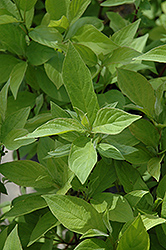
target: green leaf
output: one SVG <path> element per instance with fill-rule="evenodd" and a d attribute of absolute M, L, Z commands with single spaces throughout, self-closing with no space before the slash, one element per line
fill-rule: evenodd
<path fill-rule="evenodd" d="M 103 3 L 101 3 L 101 6 L 109 7 L 122 5 L 125 4 L 130 4 L 134 2 L 134 0 L 108 0 Z"/>
<path fill-rule="evenodd" d="M 36 94 L 26 91 L 19 91 L 17 95 L 17 97 L 16 101 L 12 95 L 8 97 L 7 104 L 7 108 L 6 117 L 13 113 L 14 113 L 19 110 L 23 108 L 29 107 L 33 108 L 35 104 Z"/>
<path fill-rule="evenodd" d="M 14 229 L 11 232 L 7 238 L 4 246 L 3 250 L 10 250 L 8 249 L 17 250 L 22 250 L 22 248 L 20 240 L 18 235 L 17 224 Z"/>
<path fill-rule="evenodd" d="M 131 165 L 129 163 L 122 161 L 124 162 L 116 162 L 115 166 L 118 178 L 120 182 L 123 186 L 124 189 L 126 193 L 130 192 L 134 190 L 143 190 L 148 191 L 148 188 L 145 183 L 142 179 L 137 169 L 136 169 Z"/>
<path fill-rule="evenodd" d="M 11 209 L 3 216 L 3 218 L 14 217 L 23 216 L 21 215 L 27 214 L 42 208 L 46 207 L 47 205 L 45 201 L 41 196 L 33 194 L 29 194 L 27 195 L 23 195 L 17 198 L 13 201 L 13 205 Z M 18 202 L 17 200 L 18 198 Z"/>
<path fill-rule="evenodd" d="M 147 120 L 143 119 L 139 119 L 141 120 L 135 122 L 132 124 L 131 124 L 129 128 L 132 133 L 135 137 L 146 145 L 149 146 L 153 146 L 151 147 L 157 148 L 159 143 L 160 136 L 157 130 L 154 125 Z"/>
<path fill-rule="evenodd" d="M 116 107 L 120 109 L 124 109 L 123 108 L 125 104 L 125 98 L 121 92 L 117 90 L 113 89 L 109 91 L 108 91 L 103 94 L 98 94 L 97 96 L 100 107 L 102 107 L 108 104 L 115 103 L 113 102 L 118 102 L 117 106 Z"/>
<path fill-rule="evenodd" d="M 152 115 L 154 111 L 155 98 L 154 91 L 151 85 L 145 77 L 144 77 L 140 74 L 133 71 L 131 71 L 123 69 L 117 69 L 118 75 L 118 84 L 122 92 L 133 102 L 137 105 L 143 108 L 144 111 L 151 115 Z"/>
<path fill-rule="evenodd" d="M 80 44 L 76 44 L 78 43 L 72 45 L 74 45 L 74 46 L 77 50 L 84 61 L 86 65 L 87 64 L 90 67 L 92 67 L 97 64 L 98 60 L 96 54 L 89 48 L 84 45 Z"/>
<path fill-rule="evenodd" d="M 72 170 L 81 182 L 83 184 L 84 184 L 93 168 L 97 161 L 97 153 L 92 142 L 90 138 L 84 137 L 80 137 L 74 141 L 71 147 L 71 151 L 70 152 L 68 161 L 70 169 Z"/>
<path fill-rule="evenodd" d="M 116 174 L 115 169 L 112 163 L 106 164 L 107 163 L 103 160 L 100 160 L 96 165 L 96 166 L 93 171 L 91 175 L 90 174 L 89 191 L 89 196 L 92 196 L 102 192 L 103 191 L 111 187 L 112 185 L 115 181 L 117 177 Z"/>
<path fill-rule="evenodd" d="M 51 105 L 51 113 L 54 118 L 70 118 L 70 116 L 66 111 L 56 104 L 52 102 L 50 103 Z"/>
<path fill-rule="evenodd" d="M 92 203 L 95 208 L 101 204 L 107 203 L 106 204 L 105 209 L 108 209 L 109 213 L 109 220 L 113 221 L 122 222 L 122 223 L 127 222 L 133 219 L 134 218 L 132 209 L 131 208 L 127 200 L 122 196 L 116 194 L 108 193 L 103 193 L 101 194 L 97 194 L 97 195 L 93 197 Z"/>
<path fill-rule="evenodd" d="M 68 17 L 70 23 L 73 24 L 76 20 L 80 18 L 88 6 L 91 2 L 91 0 L 72 0 L 72 1 L 69 6 L 68 11 L 67 17 Z"/>
<path fill-rule="evenodd" d="M 133 164 L 147 164 L 148 162 L 155 154 L 149 153 L 151 152 L 147 150 L 146 147 L 140 145 L 136 145 L 135 148 L 136 149 L 138 150 L 136 151 L 126 155 L 124 155 L 124 158 L 129 162 Z"/>
<path fill-rule="evenodd" d="M 42 188 L 46 188 L 50 187 L 55 186 L 55 184 L 51 176 L 45 167 L 38 163 L 33 161 L 25 160 L 20 161 L 8 162 L 0 165 L 0 171 L 4 176 L 18 185 L 27 187 Z"/>
<path fill-rule="evenodd" d="M 106 12 L 107 16 L 111 22 L 110 23 L 109 25 L 112 30 L 113 28 L 114 33 L 115 32 L 121 29 L 129 24 L 129 21 L 123 18 L 119 13 L 113 12 L 107 12 L 107 14 Z"/>
<path fill-rule="evenodd" d="M 31 31 L 30 31 L 29 35 L 31 38 L 31 39 L 40 44 L 45 45 L 52 48 L 56 48 L 58 43 L 62 41 L 62 36 L 55 28 L 42 26 L 38 26 Z"/>
<path fill-rule="evenodd" d="M 58 89 L 63 85 L 62 70 L 62 68 L 64 57 L 62 53 L 57 52 L 54 57 L 53 57 L 48 61 L 44 64 L 45 72 L 46 70 L 47 75 L 50 79 L 55 85 L 57 88 Z"/>
<path fill-rule="evenodd" d="M 1 231 L 0 236 L 0 250 L 3 250 L 4 245 L 7 237 L 7 233 L 8 227 L 5 228 L 5 229 Z"/>
<path fill-rule="evenodd" d="M 87 114 L 88 118 L 91 123 L 91 125 L 94 120 L 98 109 L 98 104 L 96 95 L 94 91 L 90 72 L 86 66 L 82 59 L 74 47 L 70 42 L 69 44 L 68 51 L 66 57 L 64 61 L 63 72 L 63 76 L 65 88 L 66 88 L 72 104 L 74 108 L 77 108 Z"/>
<path fill-rule="evenodd" d="M 140 216 L 138 216 L 134 221 L 127 229 L 123 234 L 121 238 L 120 239 L 117 249 L 118 250 L 149 250 L 150 248 L 150 240 L 148 234 L 145 229 L 142 221 Z"/>
<path fill-rule="evenodd" d="M 4 184 L 1 182 L 0 183 L 0 193 L 6 194 L 7 195 L 8 194 Z M 0 247 L 0 249 L 1 249 L 1 248 Z"/>
<path fill-rule="evenodd" d="M 15 65 L 19 63 L 20 62 L 22 62 L 13 56 L 9 54 L 1 53 L 0 54 L 0 83 L 2 83 L 6 82 L 9 78 L 9 76 L 11 72 Z"/>
<path fill-rule="evenodd" d="M 140 190 L 136 190 L 132 191 L 128 193 L 124 196 L 127 200 L 129 203 L 131 207 L 135 207 L 144 195 L 148 193 L 148 191 Z"/>
<path fill-rule="evenodd" d="M 1 15 L 0 18 L 0 25 L 4 24 L 13 23 L 18 23 L 19 21 L 15 18 L 13 16 L 7 15 Z"/>
<path fill-rule="evenodd" d="M 47 75 L 44 70 L 38 68 L 35 73 L 36 78 L 37 82 L 42 90 L 49 96 L 54 100 L 58 100 L 60 102 L 64 104 L 65 102 L 65 104 L 70 102 L 68 95 L 64 86 L 61 86 L 59 90 L 57 89 L 55 85 L 47 76 Z"/>
<path fill-rule="evenodd" d="M 28 245 L 29 246 L 33 244 L 35 242 L 46 233 L 51 229 L 57 225 L 57 219 L 53 216 L 51 212 L 48 212 L 46 213 L 40 218 L 32 232 L 30 239 L 30 241 Z"/>
<path fill-rule="evenodd" d="M 138 60 L 152 61 L 155 62 L 153 61 L 157 62 L 166 63 L 166 45 L 162 45 L 152 49 L 146 53 L 142 55 L 135 58 L 133 59 Z"/>
<path fill-rule="evenodd" d="M 70 2 L 69 0 L 46 0 L 46 3 L 45 4 L 47 12 L 50 14 L 50 19 L 53 20 L 58 20 L 64 15 L 65 17 L 67 12 L 68 6 Z M 55 7 L 56 5 L 56 9 Z"/>
<path fill-rule="evenodd" d="M 26 45 L 25 37 L 25 33 L 19 26 L 12 24 L 3 24 L 2 26 L 1 24 L 0 41 L 0 42 L 3 46 L 5 50 L 7 50 L 12 53 L 20 56 L 21 55 L 25 55 Z"/>
<path fill-rule="evenodd" d="M 121 110 L 115 108 L 111 108 L 107 107 L 109 108 L 103 108 L 98 111 L 96 118 L 94 122 L 92 132 L 96 133 L 111 134 L 113 135 L 118 134 L 121 132 L 132 123 L 137 120 L 140 119 L 140 116 L 130 114 Z"/>
<path fill-rule="evenodd" d="M 106 36 L 102 33 L 96 28 L 93 25 L 87 24 L 80 28 L 72 39 L 75 42 L 77 42 L 86 46 L 93 50 L 97 55 L 101 53 L 106 54 L 108 54 L 108 51 L 111 52 L 120 46 L 117 45 Z"/>
<path fill-rule="evenodd" d="M 106 233 L 106 229 L 103 222 L 101 215 L 87 202 L 82 199 L 76 197 L 63 195 L 58 195 L 52 194 L 54 195 L 44 195 L 43 197 L 46 201 L 51 211 L 60 222 L 66 227 L 70 230 L 78 233 L 83 234 L 89 230 L 90 229 L 97 229 L 105 233 Z"/>
<path fill-rule="evenodd" d="M 110 57 L 108 57 L 104 63 L 104 65 L 109 66 L 107 65 L 114 64 L 122 64 L 124 65 L 130 63 L 135 56 L 135 55 L 139 55 L 141 53 L 135 50 L 127 47 L 121 47 L 116 49 L 112 52 L 114 53 L 111 53 Z"/>
<path fill-rule="evenodd" d="M 165 223 L 166 221 L 164 218 L 161 218 L 156 216 L 150 215 L 146 214 L 148 215 L 141 215 L 142 220 L 147 231 L 152 228 L 158 225 Z"/>
<path fill-rule="evenodd" d="M 0 9 L 4 11 L 5 10 L 11 14 L 12 15 L 18 18 L 20 17 L 18 11 L 18 9 L 17 9 L 15 4 L 10 0 L 1 0 L 0 3 Z"/>
<path fill-rule="evenodd" d="M 103 241 L 99 239 L 87 239 L 83 241 L 75 248 L 73 249 L 76 250 L 83 250 L 87 249 L 90 250 L 106 250 L 107 248 L 106 243 Z"/>
<path fill-rule="evenodd" d="M 160 174 L 161 162 L 163 158 L 162 156 L 160 157 L 155 157 L 151 158 L 148 162 L 147 167 L 149 174 L 153 177 L 159 182 L 160 176 Z"/>
<path fill-rule="evenodd" d="M 83 128 L 78 121 L 70 118 L 56 118 L 56 119 L 49 121 L 46 123 L 37 128 L 34 132 L 30 133 L 24 137 L 20 138 L 23 139 L 27 139 L 31 138 L 42 137 L 59 134 L 66 133 L 70 131 L 73 131 L 84 132 L 84 130 Z"/>
<path fill-rule="evenodd" d="M 56 158 L 65 156 L 69 155 L 71 144 L 67 144 L 63 145 L 62 143 L 62 145 L 57 147 L 52 151 L 48 152 L 48 156 L 49 154 L 48 159 L 51 155 L 51 157 L 56 157 Z"/>
<path fill-rule="evenodd" d="M 31 64 L 36 66 L 39 65 L 40 65 L 46 62 L 55 55 L 55 50 L 52 48 L 45 46 L 33 41 L 31 41 L 29 46 L 28 47 L 26 52 L 28 59 L 28 60 Z"/>
<path fill-rule="evenodd" d="M 5 116 L 7 107 L 7 99 L 9 84 L 9 82 L 7 82 L 1 90 L 0 93 L 0 125 L 2 121 L 5 120 Z"/>
<path fill-rule="evenodd" d="M 16 0 L 17 6 L 21 9 L 25 11 L 28 11 L 33 8 L 37 1 L 38 0 Z"/>
<path fill-rule="evenodd" d="M 165 194 L 162 204 L 161 216 L 166 219 L 166 194 Z"/>
<path fill-rule="evenodd" d="M 28 65 L 27 62 L 22 61 L 22 62 L 17 64 L 13 69 L 10 75 L 10 88 L 12 92 L 15 99 L 16 99 L 18 91 L 19 88 L 22 82 L 25 75 L 26 70 Z"/>
<path fill-rule="evenodd" d="M 2 141 L 6 148 L 10 150 L 15 150 L 21 147 L 22 146 L 30 144 L 36 141 L 34 140 L 36 139 L 30 139 L 26 140 L 28 139 L 22 140 L 14 140 L 18 138 L 18 137 L 22 137 L 26 135 L 27 135 L 28 131 L 25 129 L 15 129 L 15 128 L 11 130 L 6 136 L 2 138 Z"/>
<path fill-rule="evenodd" d="M 13 129 L 19 129 L 23 128 L 26 122 L 29 115 L 30 109 L 29 107 L 25 108 L 24 108 L 15 112 L 16 113 L 13 113 L 7 117 L 2 125 L 1 132 L 2 141 Z"/>
<path fill-rule="evenodd" d="M 162 198 L 163 199 L 165 195 L 166 189 L 166 175 L 163 175 L 165 176 L 161 179 L 157 188 L 157 197 Z"/>
<path fill-rule="evenodd" d="M 58 21 L 54 20 L 50 20 L 50 22 L 48 26 L 48 27 L 52 27 L 57 28 L 60 32 L 62 30 L 63 31 L 67 29 L 68 29 L 69 25 L 69 22 L 67 18 L 65 17 L 67 16 L 62 16 L 61 19 L 57 20 Z"/>
<path fill-rule="evenodd" d="M 100 143 L 97 148 L 100 154 L 107 158 L 110 158 L 118 160 L 123 160 L 125 159 L 121 153 L 117 148 L 112 145 L 104 143 Z"/>
<path fill-rule="evenodd" d="M 136 21 L 137 22 L 132 23 L 127 26 L 126 26 L 120 30 L 114 33 L 111 39 L 115 44 L 122 46 L 129 46 L 129 48 L 131 44 L 136 33 L 140 23 L 140 19 Z"/>

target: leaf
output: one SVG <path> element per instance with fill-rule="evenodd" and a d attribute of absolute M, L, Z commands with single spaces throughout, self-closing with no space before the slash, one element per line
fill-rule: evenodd
<path fill-rule="evenodd" d="M 138 60 L 152 61 L 155 62 L 153 61 L 157 62 L 166 63 L 166 45 L 163 45 L 156 47 L 152 49 L 146 53 L 142 55 L 135 58 L 133 59 Z"/>
<path fill-rule="evenodd" d="M 76 20 L 80 18 L 88 6 L 91 2 L 91 0 L 72 0 L 72 2 L 70 4 L 68 9 L 67 16 L 69 20 L 70 24 L 73 24 Z"/>
<path fill-rule="evenodd" d="M 18 26 L 13 24 L 3 24 L 2 26 L 1 24 L 0 41 L 0 42 L 3 46 L 5 50 L 7 50 L 13 54 L 15 54 L 19 56 L 22 55 L 24 56 L 25 55 L 26 47 L 25 35 L 26 35 L 24 31 Z"/>
<path fill-rule="evenodd" d="M 156 155 L 154 153 L 150 153 L 150 151 L 148 151 L 145 147 L 140 145 L 136 145 L 135 148 L 137 151 L 131 153 L 126 155 L 124 155 L 124 158 L 129 162 L 133 164 L 147 164 L 150 159 L 154 156 Z"/>
<path fill-rule="evenodd" d="M 62 53 L 57 52 L 54 57 L 52 57 L 49 61 L 44 64 L 45 72 L 46 70 L 47 75 L 50 79 L 55 85 L 57 88 L 58 89 L 63 85 L 62 70 L 62 68 L 64 57 Z"/>
<path fill-rule="evenodd" d="M 51 211 L 54 215 L 64 226 L 70 230 L 78 233 L 83 234 L 89 230 L 90 229 L 97 229 L 105 233 L 106 233 L 106 229 L 102 220 L 102 218 L 100 214 L 87 202 L 82 199 L 76 197 L 63 195 L 58 195 L 52 194 L 54 195 L 44 195 L 43 197 L 46 201 Z"/>
<path fill-rule="evenodd" d="M 129 21 L 123 18 L 119 13 L 113 12 L 107 12 L 107 14 L 106 12 L 107 16 L 111 22 L 110 23 L 109 25 L 112 30 L 113 28 L 114 33 L 115 32 L 121 29 L 129 24 Z"/>
<path fill-rule="evenodd" d="M 48 212 L 46 213 L 40 218 L 32 232 L 30 239 L 30 241 L 28 245 L 28 247 L 38 240 L 41 237 L 51 229 L 57 225 L 58 223 L 57 219 L 53 216 L 51 212 Z"/>
<path fill-rule="evenodd" d="M 7 82 L 3 87 L 0 92 L 0 125 L 4 119 L 5 121 L 5 117 L 7 106 L 7 98 L 8 94 L 9 82 Z"/>
<path fill-rule="evenodd" d="M 131 41 L 132 43 L 134 37 L 136 33 L 140 23 L 140 18 L 139 20 L 124 27 L 120 30 L 114 33 L 111 39 L 115 44 L 122 46 L 129 46 L 130 48 Z"/>
<path fill-rule="evenodd" d="M 48 26 L 48 27 L 52 27 L 57 28 L 60 32 L 62 28 L 62 32 L 63 31 L 67 29 L 68 29 L 69 25 L 69 22 L 67 18 L 65 18 L 67 17 L 63 15 L 61 18 L 62 19 L 56 20 L 58 21 L 54 20 L 50 20 L 50 22 Z"/>
<path fill-rule="evenodd" d="M 22 137 L 26 135 L 27 135 L 28 131 L 25 129 L 12 129 L 2 140 L 3 143 L 7 149 L 11 150 L 15 150 L 21 147 L 22 146 L 30 144 L 36 141 L 34 140 L 36 139 L 30 139 L 26 140 L 28 139 L 22 140 L 14 140 L 18 138 L 18 137 Z"/>
<path fill-rule="evenodd" d="M 3 250 L 4 245 L 7 237 L 7 233 L 8 227 L 5 228 L 5 229 L 0 232 L 0 250 Z"/>
<path fill-rule="evenodd" d="M 37 1 L 38 0 L 16 0 L 17 6 L 21 9 L 25 11 L 28 11 L 33 8 Z"/>
<path fill-rule="evenodd" d="M 78 29 L 77 33 L 75 35 L 72 39 L 72 41 L 77 42 L 88 47 L 92 50 L 93 50 L 96 55 L 103 53 L 104 54 L 108 54 L 108 51 L 111 52 L 120 46 L 117 45 L 112 41 L 107 36 L 102 33 L 96 28 L 93 25 L 87 24 Z"/>
<path fill-rule="evenodd" d="M 157 216 L 150 215 L 146 214 L 148 215 L 141 215 L 142 220 L 146 229 L 147 230 L 148 230 L 158 225 L 165 223 L 166 221 L 164 218 L 157 217 Z"/>
<path fill-rule="evenodd" d="M 145 229 L 142 221 L 140 216 L 138 216 L 134 221 L 127 229 L 123 234 L 121 238 L 120 239 L 117 249 L 118 250 L 134 250 L 149 250 L 150 248 L 150 240 L 148 234 Z"/>
<path fill-rule="evenodd" d="M 161 160 L 162 162 L 163 157 L 155 157 L 151 158 L 148 162 L 147 167 L 149 174 L 153 177 L 159 182 L 160 176 Z"/>
<path fill-rule="evenodd" d="M 107 248 L 106 243 L 103 241 L 99 239 L 95 239 L 97 238 L 93 239 L 87 239 L 83 241 L 75 248 L 73 249 L 76 250 L 86 250 L 84 249 L 93 250 L 106 250 Z"/>
<path fill-rule="evenodd" d="M 124 197 L 117 194 L 107 193 L 102 193 L 94 196 L 92 200 L 92 204 L 98 211 L 98 213 L 100 209 L 100 212 L 104 212 L 107 209 L 109 212 L 109 220 L 113 221 L 122 222 L 122 223 L 127 222 L 133 219 L 133 212 L 129 204 L 125 198 Z M 99 208 L 99 210 L 97 208 L 101 205 L 99 204 L 103 205 L 104 204 L 106 203 L 106 207 L 105 205 L 102 207 L 104 208 L 103 211 Z M 104 207 L 105 206 L 105 209 Z"/>
<path fill-rule="evenodd" d="M 98 104 L 96 95 L 94 91 L 90 72 L 86 66 L 82 59 L 74 47 L 70 42 L 69 44 L 68 51 L 65 60 L 64 59 L 63 74 L 64 84 L 70 98 L 72 104 L 74 108 L 77 108 L 86 113 L 91 124 L 94 120 L 98 109 Z"/>
<path fill-rule="evenodd" d="M 18 18 L 20 17 L 17 9 L 15 4 L 9 0 L 1 0 L 0 3 L 0 9 L 2 10 L 6 10 L 12 15 Z"/>
<path fill-rule="evenodd" d="M 74 141 L 71 147 L 71 151 L 70 152 L 68 161 L 70 169 L 71 169 L 81 182 L 83 184 L 84 184 L 93 168 L 97 161 L 97 153 L 92 142 L 90 138 L 84 137 L 80 137 Z"/>
<path fill-rule="evenodd" d="M 148 193 L 148 191 L 140 190 L 136 190 L 132 191 L 128 193 L 124 196 L 125 198 L 129 203 L 131 207 L 135 207 L 144 195 Z"/>
<path fill-rule="evenodd" d="M 33 194 L 29 194 L 27 195 L 23 195 L 18 198 L 16 198 L 13 202 L 13 206 L 12 207 L 3 217 L 4 218 L 12 217 L 16 217 L 24 215 L 32 212 L 42 208 L 45 208 L 47 205 L 45 201 L 41 196 Z M 20 197 L 20 201 L 19 199 Z M 18 199 L 18 202 L 17 200 Z"/>
<path fill-rule="evenodd" d="M 63 145 L 62 143 L 62 145 L 55 148 L 55 150 L 48 152 L 48 157 L 52 156 L 50 157 L 57 157 L 55 158 L 66 156 L 69 154 L 70 150 L 71 144 L 67 144 Z"/>
<path fill-rule="evenodd" d="M 157 197 L 162 198 L 163 199 L 165 195 L 166 189 L 166 175 L 163 175 L 165 176 L 161 179 L 157 188 Z"/>
<path fill-rule="evenodd" d="M 36 66 L 39 65 L 40 65 L 46 62 L 56 54 L 54 53 L 56 53 L 54 49 L 40 44 L 36 42 L 32 41 L 31 41 L 28 47 L 26 52 L 28 59 L 28 60 L 31 64 Z"/>
<path fill-rule="evenodd" d="M 7 238 L 4 246 L 3 250 L 10 250 L 8 249 L 16 250 L 22 250 L 22 248 L 20 240 L 18 235 L 18 231 L 17 227 L 18 229 L 17 225 L 16 225 Z"/>
<path fill-rule="evenodd" d="M 115 147 L 112 145 L 104 143 L 100 143 L 97 148 L 100 154 L 107 158 L 110 158 L 118 160 L 124 160 L 124 158 L 120 151 Z"/>
<path fill-rule="evenodd" d="M 55 186 L 55 184 L 51 176 L 45 167 L 38 163 L 33 161 L 25 160 L 20 161 L 8 162 L 0 165 L 0 172 L 7 178 L 18 185 L 27 187 L 42 188 L 46 188 Z"/>
<path fill-rule="evenodd" d="M 6 194 L 8 194 L 5 186 L 1 181 L 0 184 L 0 193 L 8 195 Z M 0 247 L 0 249 L 1 249 L 1 248 Z"/>
<path fill-rule="evenodd" d="M 112 64 L 121 64 L 126 65 L 124 64 L 129 64 L 135 56 L 136 55 L 140 54 L 139 52 L 133 49 L 126 47 L 121 47 L 116 49 L 115 49 L 108 59 L 103 63 L 106 65 L 106 66 Z"/>
<path fill-rule="evenodd" d="M 122 5 L 125 4 L 130 4 L 134 2 L 134 0 L 108 0 L 106 1 L 102 3 L 101 2 L 101 6 L 109 7 Z"/>
<path fill-rule="evenodd" d="M 64 15 L 65 17 L 67 12 L 68 6 L 70 2 L 69 0 L 46 0 L 45 6 L 47 11 L 50 15 L 50 19 L 53 20 L 58 20 Z M 55 7 L 56 5 L 56 9 Z"/>
<path fill-rule="evenodd" d="M 98 112 L 95 120 L 93 126 L 92 132 L 96 133 L 111 134 L 113 135 L 118 134 L 121 132 L 133 122 L 141 118 L 140 117 L 140 116 L 130 114 L 121 110 L 114 108 L 103 108 L 98 111 Z"/>
<path fill-rule="evenodd" d="M 1 132 L 2 141 L 4 139 L 5 139 L 6 135 L 7 137 L 9 133 L 14 129 L 19 129 L 23 128 L 26 122 L 30 112 L 30 108 L 28 107 L 26 108 L 24 108 L 19 110 L 14 113 L 13 113 L 7 117 L 2 125 Z"/>
<path fill-rule="evenodd" d="M 144 77 L 140 74 L 133 71 L 131 71 L 123 69 L 117 69 L 118 75 L 118 84 L 122 92 L 133 102 L 137 105 L 144 108 L 142 109 L 149 114 L 152 115 L 154 111 L 155 98 L 154 91 L 151 85 L 145 77 Z"/>
<path fill-rule="evenodd" d="M 90 67 L 92 67 L 97 64 L 98 60 L 96 54 L 89 48 L 84 45 L 76 43 L 77 44 L 73 44 L 76 49 L 77 50 L 84 61 L 86 65 L 87 64 Z"/>
<path fill-rule="evenodd" d="M 18 91 L 19 88 L 22 82 L 25 75 L 26 70 L 28 65 L 27 62 L 22 61 L 22 62 L 17 64 L 13 69 L 10 75 L 10 88 L 15 99 L 16 99 Z"/>
<path fill-rule="evenodd" d="M 106 164 L 104 160 L 100 160 L 96 165 L 96 166 L 91 174 L 89 178 L 90 179 L 89 186 L 89 195 L 90 197 L 99 193 L 100 193 L 105 190 L 111 187 L 112 185 L 115 181 L 117 177 L 116 174 L 115 169 L 112 163 Z"/>
<path fill-rule="evenodd" d="M 19 21 L 17 19 L 10 15 L 1 15 L 0 18 L 0 25 L 4 24 L 13 23 L 18 23 Z"/>
<path fill-rule="evenodd" d="M 166 220 L 166 194 L 165 194 L 162 204 L 161 217 L 165 218 Z"/>
<path fill-rule="evenodd" d="M 9 54 L 1 53 L 0 54 L 0 83 L 2 83 L 6 82 L 9 78 L 9 76 L 11 72 L 15 65 L 19 63 L 21 61 L 19 60 L 15 57 Z"/>
<path fill-rule="evenodd" d="M 139 119 L 141 120 L 135 122 L 132 124 L 131 124 L 129 128 L 132 133 L 135 137 L 146 145 L 149 146 L 153 146 L 151 147 L 157 148 L 159 143 L 160 136 L 157 130 L 154 125 L 147 120 L 143 119 Z"/>
<path fill-rule="evenodd" d="M 51 104 L 51 113 L 54 118 L 70 118 L 70 115 L 63 109 L 55 103 L 53 102 L 49 103 Z"/>
<path fill-rule="evenodd" d="M 73 131 L 84 132 L 83 128 L 82 127 L 78 121 L 70 118 L 56 118 L 56 119 L 49 121 L 46 123 L 37 128 L 34 132 L 30 133 L 27 135 L 21 138 L 17 138 L 20 139 L 27 139 L 31 138 L 42 137 L 59 134 L 66 133 L 70 131 Z"/>
<path fill-rule="evenodd" d="M 122 161 L 124 162 L 116 162 L 115 165 L 116 170 L 118 178 L 120 182 L 123 186 L 124 189 L 126 193 L 128 193 L 134 190 L 142 190 L 149 191 L 147 186 L 143 180 L 142 179 L 137 169 L 136 169 L 131 165 L 129 163 Z"/>
<path fill-rule="evenodd" d="M 33 29 L 33 30 L 29 32 L 29 37 L 30 35 L 31 39 L 40 44 L 45 45 L 52 48 L 56 48 L 57 44 L 62 41 L 62 36 L 55 28 L 42 26 L 37 26 L 37 27 Z"/>

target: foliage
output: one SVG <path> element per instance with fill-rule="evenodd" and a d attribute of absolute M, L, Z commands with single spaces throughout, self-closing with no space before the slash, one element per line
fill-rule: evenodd
<path fill-rule="evenodd" d="M 116 250 L 145 250 L 166 249 L 166 104 L 165 100 L 166 86 L 166 18 L 166 1 L 158 0 L 102 0 L 0 0 L 0 149 L 1 157 L 9 150 L 13 150 L 15 160 L 0 165 L 0 173 L 4 176 L 0 184 L 0 192 L 7 195 L 6 182 L 11 181 L 20 186 L 21 194 L 11 202 L 11 206 L 1 203 L 0 250 L 18 249 L 31 250 L 71 249 L 78 250 L 87 249 Z M 34 193 L 26 193 L 26 187 L 34 187 Z M 38 161 L 32 161 L 35 155 Z"/>

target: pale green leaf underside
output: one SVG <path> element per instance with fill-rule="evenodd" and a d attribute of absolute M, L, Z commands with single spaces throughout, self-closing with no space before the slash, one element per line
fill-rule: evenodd
<path fill-rule="evenodd" d="M 135 58 L 133 59 L 138 60 L 152 61 L 155 62 L 153 61 L 157 62 L 166 63 L 166 45 L 163 45 L 152 49 L 146 53 L 142 55 Z"/>
<path fill-rule="evenodd" d="M 106 1 L 100 5 L 102 6 L 109 7 L 122 5 L 125 4 L 130 4 L 134 2 L 134 0 L 108 0 Z"/>
<path fill-rule="evenodd" d="M 43 125 L 42 125 L 35 130 L 34 132 L 30 133 L 27 135 L 21 138 L 17 138 L 20 139 L 26 139 L 33 138 L 42 137 L 59 134 L 66 133 L 70 131 L 73 131 L 84 132 L 83 128 L 78 121 L 75 120 L 70 118 L 56 118 L 56 119 L 49 121 Z"/>
<path fill-rule="evenodd" d="M 98 112 L 95 120 L 93 126 L 92 132 L 97 133 L 110 134 L 115 135 L 113 134 L 118 134 L 122 131 L 132 123 L 137 120 L 141 118 L 140 116 L 136 115 L 132 115 L 128 113 L 118 109 L 114 108 L 103 108 L 98 111 Z"/>

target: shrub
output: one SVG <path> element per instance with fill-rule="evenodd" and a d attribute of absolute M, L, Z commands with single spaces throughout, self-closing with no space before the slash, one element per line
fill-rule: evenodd
<path fill-rule="evenodd" d="M 165 102 L 166 80 L 165 72 L 166 54 L 165 35 L 166 3 L 159 0 L 108 0 L 104 1 L 92 0 L 0 0 L 0 137 L 1 157 L 6 153 L 6 149 L 14 151 L 14 161 L 0 164 L 0 173 L 4 176 L 0 184 L 1 193 L 8 194 L 4 184 L 9 180 L 20 186 L 21 195 L 13 200 L 10 207 L 2 203 L 0 242 L 0 249 L 6 250 L 25 249 L 34 250 L 65 249 L 145 250 L 166 249 L 166 173 L 165 169 L 166 133 L 166 109 Z M 33 187 L 36 192 L 26 193 L 26 187 Z"/>

